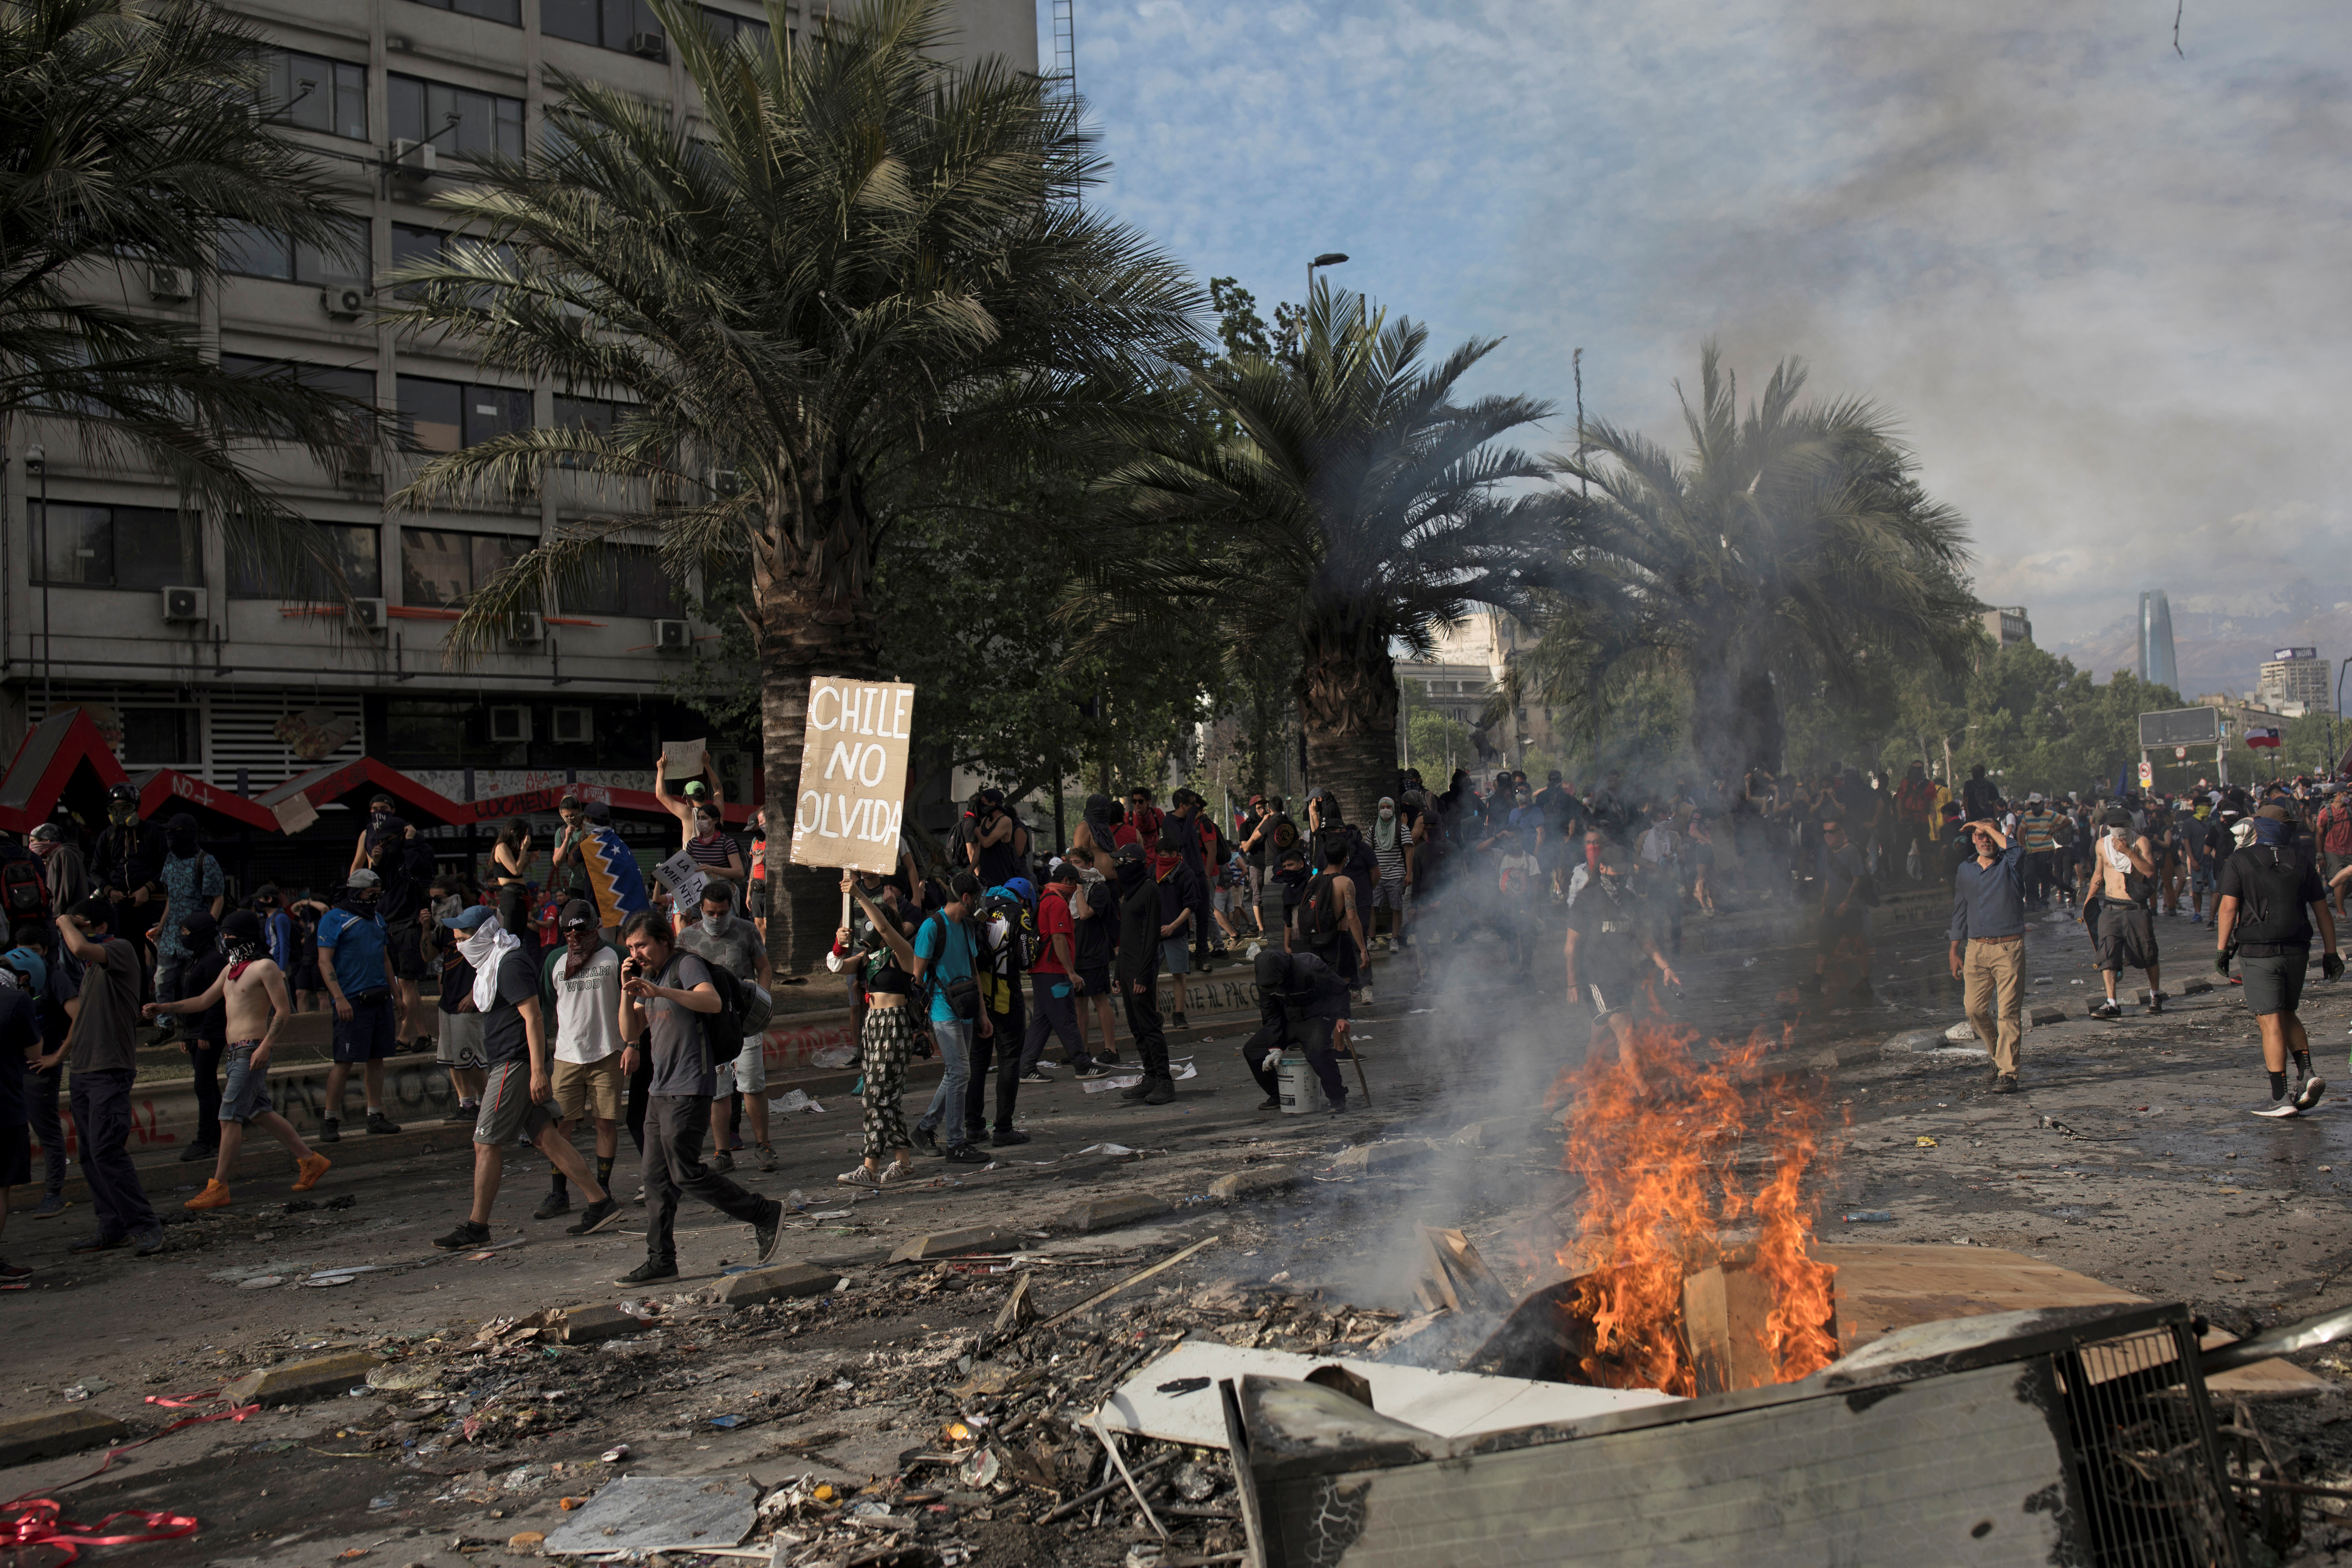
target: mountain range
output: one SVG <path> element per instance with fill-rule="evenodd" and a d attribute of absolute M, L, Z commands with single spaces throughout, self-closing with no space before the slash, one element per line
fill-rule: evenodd
<path fill-rule="evenodd" d="M 2352 584 L 2321 585 L 2300 581 L 2270 595 L 2169 595 L 2176 658 L 2183 697 L 2191 699 L 2213 692 L 2242 699 L 2256 688 L 2261 666 L 2278 647 L 2311 647 L 2333 664 L 2352 655 Z M 2052 636 L 2056 627 L 2036 626 L 2036 641 L 2105 683 L 2116 670 L 2137 668 L 2137 616 L 2068 639 Z"/>

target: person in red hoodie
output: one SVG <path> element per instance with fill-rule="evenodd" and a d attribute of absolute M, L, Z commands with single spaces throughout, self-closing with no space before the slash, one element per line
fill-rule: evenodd
<path fill-rule="evenodd" d="M 1126 821 L 1116 830 L 1113 847 L 1139 844 L 1147 855 L 1156 854 L 1165 815 L 1151 805 L 1151 791 L 1137 787 L 1129 792 Z"/>

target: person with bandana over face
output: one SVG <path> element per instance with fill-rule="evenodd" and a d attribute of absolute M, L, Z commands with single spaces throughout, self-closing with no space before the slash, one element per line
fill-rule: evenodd
<path fill-rule="evenodd" d="M 1654 1011 L 1647 968 L 1654 965 L 1660 984 L 1679 984 L 1679 979 L 1643 917 L 1644 901 L 1628 876 L 1628 855 L 1596 827 L 1587 833 L 1585 864 L 1576 868 L 1563 951 L 1567 999 L 1571 1005 L 1589 1005 L 1593 1016 L 1591 1049 L 1613 1039 L 1622 1068 L 1639 1085 L 1643 1080 L 1633 1044 L 1633 1026 L 1639 1016 Z"/>
<path fill-rule="evenodd" d="M 708 878 L 741 889 L 747 879 L 747 867 L 740 847 L 724 831 L 720 805 L 699 777 L 682 784 L 683 797 L 667 794 L 667 752 L 656 756 L 655 796 L 681 825 L 681 847 Z M 703 755 L 702 773 L 710 777 L 716 777 L 707 750 Z M 682 909 L 678 911 L 682 923 L 688 911 Z"/>
<path fill-rule="evenodd" d="M 1129 1032 L 1135 1040 L 1142 1068 L 1142 1081 L 1121 1092 L 1121 1099 L 1150 1105 L 1168 1105 L 1175 1097 L 1156 995 L 1162 931 L 1160 889 L 1149 871 L 1146 847 L 1139 842 L 1122 846 L 1112 858 L 1118 889 L 1119 945 L 1114 967 L 1117 986 L 1124 1006 Z"/>
<path fill-rule="evenodd" d="M 271 1106 L 267 1081 L 271 1047 L 293 1009 L 281 969 L 267 953 L 261 920 L 250 910 L 231 912 L 219 928 L 221 963 L 201 994 L 184 1000 L 149 1005 L 144 1011 L 150 1018 L 160 1013 L 203 1016 L 217 1010 L 223 1017 L 226 1038 L 226 1089 L 217 1096 L 212 1116 L 218 1130 L 215 1172 L 201 1193 L 183 1207 L 201 1211 L 225 1207 L 233 1200 L 229 1184 L 247 1124 L 257 1125 L 278 1140 L 297 1161 L 296 1193 L 310 1191 L 330 1167 L 330 1160 L 310 1149 L 289 1121 Z"/>
<path fill-rule="evenodd" d="M 370 1134 L 400 1131 L 383 1111 L 383 1061 L 399 1048 L 392 1003 L 393 968 L 385 923 L 378 912 L 383 880 L 376 872 L 363 868 L 351 874 L 344 900 L 320 919 L 318 928 L 319 972 L 328 991 L 334 1016 L 332 1054 L 318 1142 L 338 1142 L 344 1092 L 352 1066 L 362 1065 Z"/>
<path fill-rule="evenodd" d="M 2323 946 L 2322 973 L 2333 982 L 2345 971 L 2326 892 L 2310 853 L 2296 844 L 2294 808 L 2275 803 L 2261 807 L 2251 820 L 2253 843 L 2232 853 L 2221 868 L 2215 919 L 2216 970 L 2226 979 L 2231 956 L 2238 958 L 2246 1009 L 2256 1017 L 2269 1084 L 2268 1097 L 2250 1109 L 2259 1117 L 2289 1119 L 2318 1105 L 2326 1085 L 2312 1069 L 2308 1036 L 2298 1015 L 2315 922 Z M 2297 1082 L 2290 1091 L 2286 1076 L 2291 1060 Z"/>
<path fill-rule="evenodd" d="M 1260 1110 L 1280 1110 L 1278 1060 L 1286 1047 L 1299 1048 L 1321 1085 L 1330 1114 L 1345 1113 L 1349 1098 L 1332 1050 L 1333 1031 L 1348 1016 L 1349 1001 L 1347 983 L 1312 954 L 1262 951 L 1254 962 L 1255 977 L 1260 994 L 1261 1028 L 1243 1044 L 1245 1063 L 1266 1096 Z"/>
<path fill-rule="evenodd" d="M 2119 974 L 2126 966 L 2144 970 L 2150 991 L 2148 1012 L 2160 1015 L 2167 997 L 2161 989 L 2159 951 L 2152 920 L 2160 854 L 2147 835 L 2135 827 L 2131 813 L 2119 807 L 2106 813 L 2104 831 L 2094 846 L 2090 897 L 2085 901 L 2084 920 L 2092 932 L 2105 993 L 2104 1000 L 2090 1010 L 2089 1016 L 2115 1021 L 2123 1016 L 2116 995 Z"/>
<path fill-rule="evenodd" d="M 478 1119 L 479 1100 L 487 1072 L 482 1057 L 482 1016 L 464 1006 L 475 976 L 459 952 L 455 922 L 468 904 L 462 881 L 452 878 L 436 878 L 431 901 L 419 915 L 420 940 L 439 962 L 438 1028 L 435 1051 L 436 1060 L 447 1075 L 456 1103 L 444 1121 L 470 1123 Z"/>
<path fill-rule="evenodd" d="M 154 993 L 156 1000 L 175 1000 L 184 994 L 182 972 L 194 956 L 180 932 L 190 917 L 201 911 L 216 922 L 225 908 L 225 879 L 218 862 L 201 847 L 198 825 L 193 816 L 184 813 L 172 817 L 165 835 L 166 853 L 159 878 L 164 895 L 164 908 L 156 940 L 157 964 Z"/>
<path fill-rule="evenodd" d="M 151 954 L 142 932 L 155 921 L 154 901 L 161 897 L 163 868 L 168 848 L 163 826 L 141 820 L 137 787 L 124 782 L 109 789 L 107 809 L 108 826 L 99 836 L 89 870 L 97 893 L 113 906 L 110 927 L 119 940 L 130 943 L 142 959 L 142 976 Z"/>
<path fill-rule="evenodd" d="M 567 1234 L 584 1237 L 602 1230 L 620 1218 L 619 1207 L 560 1128 L 551 1108 L 551 1056 L 532 955 L 500 927 L 493 909 L 477 904 L 460 912 L 455 922 L 460 953 L 475 974 L 466 1005 L 483 1017 L 483 1051 L 488 1075 L 473 1137 L 475 1158 L 471 1207 L 467 1219 L 434 1244 L 446 1251 L 467 1250 L 488 1245 L 488 1216 L 501 1183 L 505 1147 L 525 1137 L 590 1198 L 589 1206 Z"/>
<path fill-rule="evenodd" d="M 736 884 L 716 879 L 705 885 L 696 923 L 680 925 L 676 944 L 710 965 L 725 968 L 744 989 L 747 999 L 753 986 L 773 997 L 774 977 L 769 955 L 751 923 L 736 913 Z M 769 1137 L 764 1032 L 743 1035 L 737 1056 L 716 1065 L 711 1111 L 714 1152 L 709 1168 L 723 1173 L 734 1169 L 732 1147 L 740 1143 L 729 1128 L 738 1096 L 752 1128 L 752 1145 L 761 1171 L 774 1172 L 778 1163 Z"/>
<path fill-rule="evenodd" d="M 368 824 L 362 829 L 349 870 L 353 871 L 362 868 L 375 868 L 375 850 L 385 825 L 394 819 L 395 805 L 391 795 L 380 793 L 371 797 L 368 806 Z M 414 836 L 412 831 L 404 822 L 400 825 L 404 837 Z"/>

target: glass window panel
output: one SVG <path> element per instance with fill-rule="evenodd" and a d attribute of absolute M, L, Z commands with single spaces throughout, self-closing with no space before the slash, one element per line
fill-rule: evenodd
<path fill-rule="evenodd" d="M 600 9 L 603 31 L 602 44 L 608 47 L 617 49 L 625 48 L 634 18 L 633 0 L 601 0 Z"/>
<path fill-rule="evenodd" d="M 356 281 L 369 274 L 370 237 L 366 219 L 339 220 L 341 240 L 329 247 L 299 241 L 294 247 L 294 277 L 297 281 L 320 284 Z"/>
<path fill-rule="evenodd" d="M 406 605 L 428 607 L 460 607 L 472 590 L 468 535 L 446 531 L 404 529 L 402 532 L 403 599 Z"/>
<path fill-rule="evenodd" d="M 553 400 L 553 422 L 558 428 L 587 429 L 609 435 L 615 420 L 615 405 L 608 400 L 579 397 L 559 395 Z"/>
<path fill-rule="evenodd" d="M 226 273 L 270 279 L 289 279 L 294 276 L 291 248 L 286 236 L 232 218 L 222 225 L 221 266 Z"/>
<path fill-rule="evenodd" d="M 264 53 L 264 72 L 258 90 L 261 110 L 265 118 L 277 119 L 282 114 L 295 89 L 292 85 L 294 72 L 289 54 L 283 50 L 270 50 Z"/>
<path fill-rule="evenodd" d="M 107 585 L 113 579 L 113 555 L 110 515 L 107 508 L 53 503 L 45 505 L 36 500 L 32 509 L 37 525 L 41 526 L 40 543 L 45 568 L 43 581 L 59 584 Z"/>
<path fill-rule="evenodd" d="M 598 0 L 541 0 L 541 29 L 543 33 L 593 45 L 600 42 L 598 27 Z"/>
<path fill-rule="evenodd" d="M 121 710 L 122 728 L 122 759 L 125 764 L 166 766 L 195 762 L 194 713 L 181 708 L 127 708 Z"/>
<path fill-rule="evenodd" d="M 464 407 L 465 443 L 468 446 L 518 430 L 530 427 L 532 395 L 529 390 L 477 386 L 467 389 Z"/>
<path fill-rule="evenodd" d="M 347 138 L 364 140 L 369 138 L 366 72 L 364 67 L 337 62 L 334 68 L 335 133 Z"/>
<path fill-rule="evenodd" d="M 398 416 L 403 441 L 408 450 L 438 453 L 458 450 L 463 439 L 463 403 L 466 388 L 456 383 L 404 375 L 397 378 Z"/>
<path fill-rule="evenodd" d="M 298 128 L 325 132 L 333 130 L 334 76 L 331 63 L 318 57 L 291 53 L 288 54 L 290 89 L 280 118 Z"/>
<path fill-rule="evenodd" d="M 472 584 L 477 589 L 486 586 L 496 573 L 534 547 L 538 542 L 532 537 L 478 534 L 471 536 L 472 567 Z"/>
<path fill-rule="evenodd" d="M 388 132 L 394 140 L 423 141 L 426 133 L 425 83 L 416 79 L 397 75 L 387 77 Z"/>
<path fill-rule="evenodd" d="M 229 596 L 235 598 L 308 601 L 335 598 L 336 591 L 326 573 L 307 564 L 289 577 L 282 574 L 267 577 L 250 556 L 232 544 L 228 552 Z M 312 525 L 325 537 L 326 545 L 342 570 L 348 593 L 356 597 L 382 597 L 382 574 L 377 529 L 372 526 L 320 523 Z"/>
<path fill-rule="evenodd" d="M 520 158 L 524 153 L 524 105 L 521 100 L 499 96 L 494 101 L 496 113 L 497 150 L 505 156 Z"/>
<path fill-rule="evenodd" d="M 771 28 L 765 21 L 749 18 L 740 18 L 738 22 L 737 29 L 739 36 L 748 37 L 754 47 L 764 51 L 768 47 L 771 37 Z"/>
<path fill-rule="evenodd" d="M 128 589 L 158 589 L 169 585 L 204 584 L 196 518 L 170 509 L 114 507 L 114 586 Z"/>
<path fill-rule="evenodd" d="M 625 615 L 653 618 L 678 618 L 684 614 L 681 597 L 672 581 L 660 565 L 656 552 L 650 549 L 635 549 L 632 552 L 635 558 L 627 567 L 624 580 Z"/>
<path fill-rule="evenodd" d="M 455 0 L 454 9 L 459 13 L 515 26 L 520 26 L 520 0 Z"/>

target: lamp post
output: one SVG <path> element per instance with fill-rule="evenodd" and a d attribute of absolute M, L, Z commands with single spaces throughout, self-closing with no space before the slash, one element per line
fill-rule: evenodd
<path fill-rule="evenodd" d="M 1318 268 L 1346 263 L 1350 258 L 1345 253 L 1329 252 L 1318 255 L 1307 264 L 1307 302 L 1311 302 L 1314 276 Z"/>

